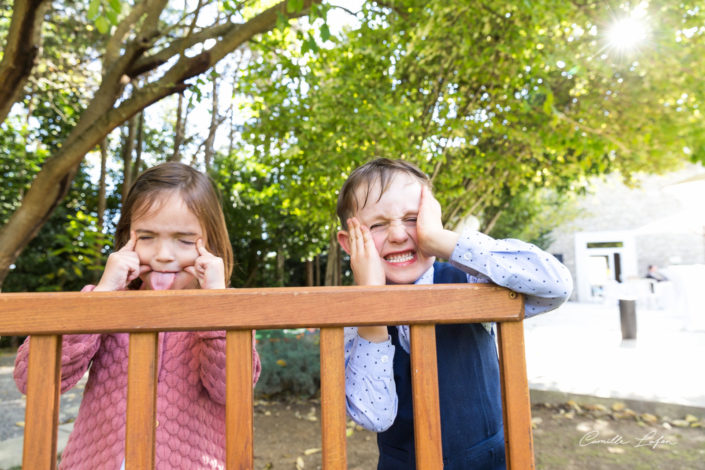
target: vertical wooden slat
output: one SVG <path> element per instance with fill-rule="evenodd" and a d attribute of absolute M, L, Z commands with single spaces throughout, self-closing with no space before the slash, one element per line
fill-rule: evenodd
<path fill-rule="evenodd" d="M 128 368 L 127 413 L 126 424 L 125 470 L 140 470 L 153 469 L 155 464 L 156 395 L 157 379 L 157 369 L 158 333 L 130 333 Z"/>
<path fill-rule="evenodd" d="M 27 392 L 23 457 L 23 469 L 47 469 L 54 470 L 56 466 L 57 437 L 60 389 L 60 383 L 61 335 L 33 335 L 30 339 L 30 347 L 28 365 Z"/>
<path fill-rule="evenodd" d="M 320 329 L 321 395 L 322 457 L 322 468 L 326 470 L 347 469 L 346 440 L 345 380 L 344 361 L 344 343 L 343 328 L 337 327 Z"/>
<path fill-rule="evenodd" d="M 519 321 L 498 323 L 498 338 L 504 420 L 505 448 L 508 470 L 517 469 L 534 469 L 533 437 L 532 433 L 530 400 L 526 367 L 523 322 Z"/>
<path fill-rule="evenodd" d="M 435 325 L 410 325 L 411 366 L 414 422 L 414 429 L 417 469 L 443 469 L 441 431 L 439 401 Z"/>
<path fill-rule="evenodd" d="M 226 332 L 226 469 L 250 470 L 254 468 L 253 433 L 252 338 L 252 330 L 235 330 Z"/>

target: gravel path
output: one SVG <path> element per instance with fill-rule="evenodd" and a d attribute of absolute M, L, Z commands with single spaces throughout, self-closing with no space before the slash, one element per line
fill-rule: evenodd
<path fill-rule="evenodd" d="M 13 378 L 13 373 L 15 357 L 15 353 L 0 353 L 0 441 L 4 441 L 12 438 L 19 437 L 23 434 L 23 428 L 25 416 L 25 396 L 18 391 Z M 74 388 L 61 396 L 60 403 L 59 423 L 63 424 L 73 421 L 77 415 L 87 376 L 84 376 Z"/>

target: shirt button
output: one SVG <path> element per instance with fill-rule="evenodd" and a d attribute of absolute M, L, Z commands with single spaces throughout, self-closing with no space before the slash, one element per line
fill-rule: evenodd
<path fill-rule="evenodd" d="M 463 256 L 464 259 L 468 261 L 471 261 L 472 257 L 470 253 L 465 253 Z"/>
<path fill-rule="evenodd" d="M 383 363 L 388 363 L 389 359 L 387 355 L 383 355 L 380 360 Z"/>

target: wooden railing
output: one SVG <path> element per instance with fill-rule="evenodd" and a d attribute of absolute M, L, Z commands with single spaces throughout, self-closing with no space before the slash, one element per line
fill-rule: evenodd
<path fill-rule="evenodd" d="M 435 323 L 497 322 L 507 461 L 507 469 L 534 468 L 529 396 L 524 353 L 522 296 L 496 286 L 476 284 L 450 284 L 424 286 L 337 287 L 161 291 L 139 291 L 84 293 L 28 293 L 0 294 L 0 335 L 31 335 L 28 374 L 23 463 L 24 469 L 54 469 L 56 465 L 57 428 L 59 411 L 61 334 L 121 332 L 131 332 L 129 356 L 125 469 L 154 469 L 155 450 L 157 333 L 164 331 L 226 330 L 226 469 L 253 469 L 253 443 L 252 340 L 251 329 L 320 327 L 322 454 L 323 469 L 346 469 L 346 427 L 344 377 L 343 326 L 411 324 L 411 350 L 417 469 L 442 469 L 441 429 L 438 401 Z"/>

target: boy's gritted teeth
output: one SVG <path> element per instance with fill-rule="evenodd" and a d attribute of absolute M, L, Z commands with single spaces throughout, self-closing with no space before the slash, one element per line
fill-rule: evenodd
<path fill-rule="evenodd" d="M 389 254 L 384 257 L 385 261 L 392 263 L 404 263 L 409 262 L 415 259 L 415 251 L 407 251 L 405 252 L 395 253 Z"/>

